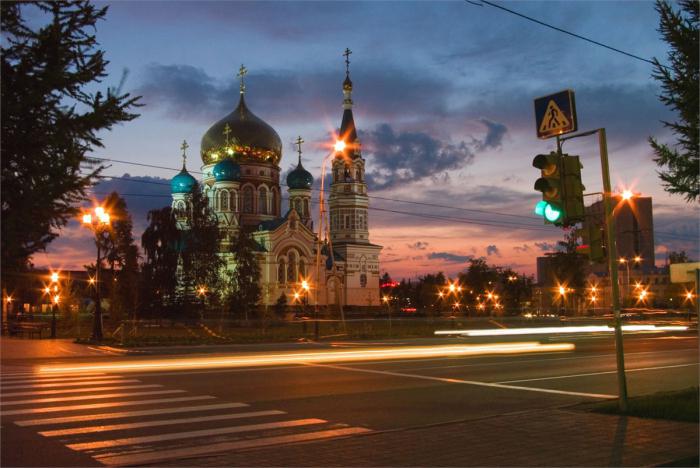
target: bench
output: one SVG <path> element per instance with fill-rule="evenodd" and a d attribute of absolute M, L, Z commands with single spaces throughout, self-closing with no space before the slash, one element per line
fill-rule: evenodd
<path fill-rule="evenodd" d="M 33 334 L 38 334 L 40 339 L 43 329 L 50 329 L 50 324 L 43 322 L 9 322 L 9 334 L 14 335 L 24 333 L 28 334 L 31 339 Z"/>

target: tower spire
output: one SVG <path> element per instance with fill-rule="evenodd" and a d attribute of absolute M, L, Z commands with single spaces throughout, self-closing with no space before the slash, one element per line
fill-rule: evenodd
<path fill-rule="evenodd" d="M 242 63 L 241 65 L 238 72 L 237 77 L 240 78 L 240 94 L 243 95 L 245 94 L 245 89 L 244 76 L 249 72 L 246 68 Z"/>
<path fill-rule="evenodd" d="M 343 82 L 343 109 L 344 109 L 340 131 L 340 137 L 349 148 L 351 144 L 355 148 L 357 148 L 358 139 L 355 127 L 352 111 L 353 102 L 351 97 L 353 86 L 349 76 L 349 66 L 350 62 L 349 57 L 352 52 L 349 48 L 346 48 L 344 53 L 346 69 L 346 76 Z"/>
<path fill-rule="evenodd" d="M 189 147 L 188 142 L 187 144 L 186 140 L 183 140 L 183 142 L 180 148 L 182 151 L 183 166 L 183 170 L 186 170 L 186 157 L 187 159 L 186 151 Z"/>
<path fill-rule="evenodd" d="M 349 57 L 352 53 L 352 51 L 348 48 L 346 48 L 345 52 L 342 54 L 345 56 L 346 70 L 346 78 L 349 78 L 349 66 L 350 62 Z"/>
<path fill-rule="evenodd" d="M 298 159 L 298 165 L 301 166 L 301 157 L 302 151 L 301 146 L 304 141 L 302 137 L 300 136 L 299 135 L 295 142 L 296 147 L 297 145 Z"/>

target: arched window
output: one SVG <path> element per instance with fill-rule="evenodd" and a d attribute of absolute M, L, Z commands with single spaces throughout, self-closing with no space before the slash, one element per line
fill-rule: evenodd
<path fill-rule="evenodd" d="M 306 263 L 304 259 L 302 257 L 299 262 L 299 274 L 300 276 L 305 278 L 307 273 L 306 272 Z"/>
<path fill-rule="evenodd" d="M 310 200 L 306 199 L 304 201 L 304 209 L 303 207 L 304 213 L 302 214 L 306 217 L 310 216 L 309 215 L 309 201 Z"/>
<path fill-rule="evenodd" d="M 248 186 L 243 189 L 243 213 L 253 213 L 253 191 L 252 187 Z"/>
<path fill-rule="evenodd" d="M 278 283 L 282 283 L 282 284 L 286 282 L 285 279 L 286 268 L 285 267 L 284 259 L 280 259 L 278 265 Z"/>
<path fill-rule="evenodd" d="M 276 215 L 278 215 L 277 204 L 276 190 L 272 189 L 270 193 L 271 214 Z"/>
<path fill-rule="evenodd" d="M 237 192 L 233 190 L 230 194 L 230 200 L 229 204 L 231 212 L 232 211 L 238 211 L 237 196 Z"/>
<path fill-rule="evenodd" d="M 268 201 L 267 193 L 267 189 L 264 187 L 260 187 L 259 189 L 258 212 L 262 214 L 268 214 L 268 210 L 267 199 Z"/>
<path fill-rule="evenodd" d="M 288 255 L 287 277 L 288 281 L 293 281 L 297 278 L 296 271 L 297 257 L 296 252 L 290 251 Z"/>
<path fill-rule="evenodd" d="M 301 207 L 301 201 L 298 197 L 296 200 L 295 198 L 295 205 L 294 203 L 295 209 L 300 216 L 302 214 Z"/>
<path fill-rule="evenodd" d="M 223 211 L 228 211 L 229 209 L 229 196 L 228 191 L 224 190 L 223 190 L 219 193 L 220 203 L 220 210 Z"/>
<path fill-rule="evenodd" d="M 178 201 L 176 205 L 176 215 L 179 216 L 184 216 L 185 214 L 185 205 L 184 201 Z"/>

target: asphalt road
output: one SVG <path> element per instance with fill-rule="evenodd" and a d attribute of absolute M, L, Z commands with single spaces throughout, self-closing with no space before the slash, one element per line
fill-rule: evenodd
<path fill-rule="evenodd" d="M 197 465 L 196 457 L 226 450 L 276 446 L 291 442 L 323 440 L 334 437 L 467 420 L 528 410 L 555 408 L 617 396 L 615 353 L 611 335 L 584 337 L 579 336 L 537 337 L 543 344 L 574 343 L 574 350 L 473 356 L 431 356 L 408 359 L 388 356 L 375 361 L 339 360 L 268 365 L 208 367 L 209 363 L 251 355 L 260 360 L 275 356 L 313 352 L 364 352 L 367 347 L 401 351 L 417 346 L 424 348 L 465 343 L 465 339 L 408 340 L 378 343 L 340 343 L 245 348 L 237 351 L 153 356 L 148 355 L 128 356 L 92 352 L 76 357 L 23 358 L 3 356 L 1 466 L 96 466 L 102 464 L 155 465 L 180 459 L 185 466 Z M 675 333 L 626 336 L 625 343 L 628 388 L 631 396 L 666 390 L 680 389 L 698 384 L 698 333 Z M 165 367 L 113 369 L 99 367 L 112 364 L 147 365 L 156 361 Z M 42 365 L 69 369 L 50 374 L 35 374 Z M 518 337 L 509 341 L 530 341 L 531 337 Z M 471 342 L 504 341 L 482 339 Z M 92 365 L 88 372 L 80 366 Z"/>

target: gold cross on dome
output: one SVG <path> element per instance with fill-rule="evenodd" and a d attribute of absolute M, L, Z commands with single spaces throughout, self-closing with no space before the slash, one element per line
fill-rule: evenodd
<path fill-rule="evenodd" d="M 349 74 L 349 66 L 350 62 L 349 57 L 352 53 L 352 51 L 348 48 L 347 47 L 343 55 L 345 57 L 346 69 L 346 75 Z"/>
<path fill-rule="evenodd" d="M 301 161 L 301 157 L 302 151 L 301 146 L 304 141 L 302 137 L 301 136 L 297 136 L 299 137 L 295 140 L 295 144 L 297 145 L 297 149 L 299 157 L 299 162 Z"/>
<path fill-rule="evenodd" d="M 227 123 L 226 123 L 224 128 L 223 133 L 225 137 L 225 142 L 227 146 L 229 145 L 230 141 L 230 137 L 231 129 L 229 124 Z"/>
<path fill-rule="evenodd" d="M 244 77 L 248 72 L 247 68 L 242 64 L 240 65 L 239 71 L 237 75 L 240 79 L 240 94 L 244 94 L 245 90 Z"/>
<path fill-rule="evenodd" d="M 186 156 L 186 151 L 189 147 L 188 142 L 187 144 L 186 140 L 183 140 L 183 142 L 180 148 L 182 150 L 183 164 L 184 165 L 186 160 L 187 154 Z"/>

